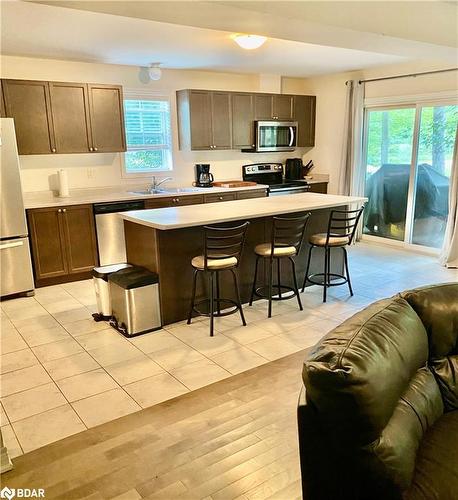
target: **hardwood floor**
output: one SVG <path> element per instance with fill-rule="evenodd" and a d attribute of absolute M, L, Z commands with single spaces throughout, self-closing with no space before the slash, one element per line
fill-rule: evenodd
<path fill-rule="evenodd" d="M 45 498 L 97 500 L 115 498 L 130 500 L 142 498 L 226 500 L 236 498 L 242 500 L 266 499 L 291 500 L 301 497 L 300 476 L 297 439 L 296 406 L 301 384 L 301 369 L 305 351 L 300 352 L 155 406 L 85 431 L 14 459 L 15 470 L 1 476 L 3 485 L 12 488 L 45 488 Z"/>

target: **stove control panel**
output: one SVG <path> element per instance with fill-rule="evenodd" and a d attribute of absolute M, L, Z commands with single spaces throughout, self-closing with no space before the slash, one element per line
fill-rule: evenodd
<path fill-rule="evenodd" d="M 270 174 L 274 173 L 279 174 L 277 173 L 283 174 L 283 167 L 282 163 L 260 163 L 258 164 L 243 165 L 243 175 L 255 175 Z"/>

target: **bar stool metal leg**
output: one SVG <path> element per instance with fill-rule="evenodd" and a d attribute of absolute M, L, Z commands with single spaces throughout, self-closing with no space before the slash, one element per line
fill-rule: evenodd
<path fill-rule="evenodd" d="M 214 336 L 214 272 L 210 270 L 208 279 L 209 283 L 209 306 L 210 312 L 210 336 Z"/>
<path fill-rule="evenodd" d="M 278 294 L 280 299 L 282 298 L 281 289 L 281 277 L 280 279 L 281 273 L 281 259 L 278 258 L 277 261 L 277 282 Z"/>
<path fill-rule="evenodd" d="M 329 248 L 325 246 L 324 265 L 323 288 L 323 302 L 326 302 L 327 298 L 328 277 L 329 270 L 328 267 L 328 261 L 329 263 L 328 254 Z"/>
<path fill-rule="evenodd" d="M 218 271 L 214 274 L 216 274 L 215 279 L 216 277 L 216 302 L 218 316 L 221 312 L 220 299 L 220 286 L 219 273 Z"/>
<path fill-rule="evenodd" d="M 198 270 L 194 270 L 193 276 L 192 295 L 189 312 L 187 321 L 187 325 L 191 323 L 195 302 L 196 288 L 197 280 Z"/>
<path fill-rule="evenodd" d="M 236 298 L 238 307 L 240 314 L 243 326 L 246 326 L 246 323 L 244 315 L 241 301 L 239 288 L 238 284 L 238 280 L 236 272 L 232 269 L 231 270 L 233 277 L 236 294 Z"/>
<path fill-rule="evenodd" d="M 354 295 L 353 292 L 351 283 L 349 270 L 348 263 L 348 257 L 347 252 L 345 247 L 342 247 L 344 254 L 344 258 L 345 270 L 347 278 L 348 285 L 351 297 L 352 296 Z"/>
<path fill-rule="evenodd" d="M 308 258 L 306 269 L 303 282 L 302 288 L 302 292 L 306 291 L 305 290 L 307 280 L 309 275 L 310 265 L 311 261 L 312 251 L 314 248 L 313 244 L 309 249 Z"/>
<path fill-rule="evenodd" d="M 295 295 L 296 295 L 299 307 L 302 312 L 303 308 L 300 297 L 298 287 L 296 273 L 296 268 L 294 260 L 290 257 L 289 257 L 292 267 L 293 279 Z"/>
<path fill-rule="evenodd" d="M 272 314 L 272 301 L 273 281 L 273 260 L 272 256 L 269 260 L 269 269 L 268 286 L 269 290 L 268 307 L 268 318 L 270 318 Z"/>
<path fill-rule="evenodd" d="M 260 257 L 258 255 L 256 258 L 255 269 L 254 277 L 253 282 L 253 283 L 249 305 L 252 306 L 253 301 L 256 289 L 257 276 L 258 270 L 258 265 Z"/>

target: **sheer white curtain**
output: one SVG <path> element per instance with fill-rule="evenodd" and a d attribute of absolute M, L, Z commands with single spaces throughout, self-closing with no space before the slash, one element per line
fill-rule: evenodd
<path fill-rule="evenodd" d="M 350 80 L 346 82 L 347 88 L 346 106 L 341 167 L 339 181 L 339 194 L 355 196 L 363 196 L 365 188 L 365 174 L 363 157 L 364 105 L 364 94 L 365 90 L 364 85 L 357 80 Z M 359 240 L 362 233 L 362 224 L 360 224 L 355 238 Z"/>
<path fill-rule="evenodd" d="M 452 268 L 458 268 L 458 129 L 457 132 L 455 142 L 449 193 L 449 212 L 443 246 L 440 255 L 439 260 L 442 265 Z"/>

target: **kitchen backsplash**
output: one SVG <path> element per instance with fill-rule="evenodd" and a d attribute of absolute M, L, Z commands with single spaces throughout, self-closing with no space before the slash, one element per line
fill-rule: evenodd
<path fill-rule="evenodd" d="M 150 176 L 141 178 L 137 177 L 122 177 L 122 155 L 118 153 L 106 153 L 92 154 L 44 155 L 36 155 L 20 156 L 22 184 L 24 192 L 58 190 L 57 170 L 62 168 L 68 172 L 69 184 L 70 189 L 113 186 L 148 183 Z M 308 148 L 298 148 L 293 152 L 256 154 L 231 151 L 194 152 L 174 151 L 173 158 L 174 167 L 172 172 L 158 172 L 157 176 L 170 176 L 174 179 L 168 184 L 180 186 L 189 185 L 194 181 L 194 163 L 210 163 L 212 172 L 216 180 L 224 180 L 241 178 L 241 167 L 245 164 L 265 161 L 284 162 L 286 158 L 302 157 Z"/>

